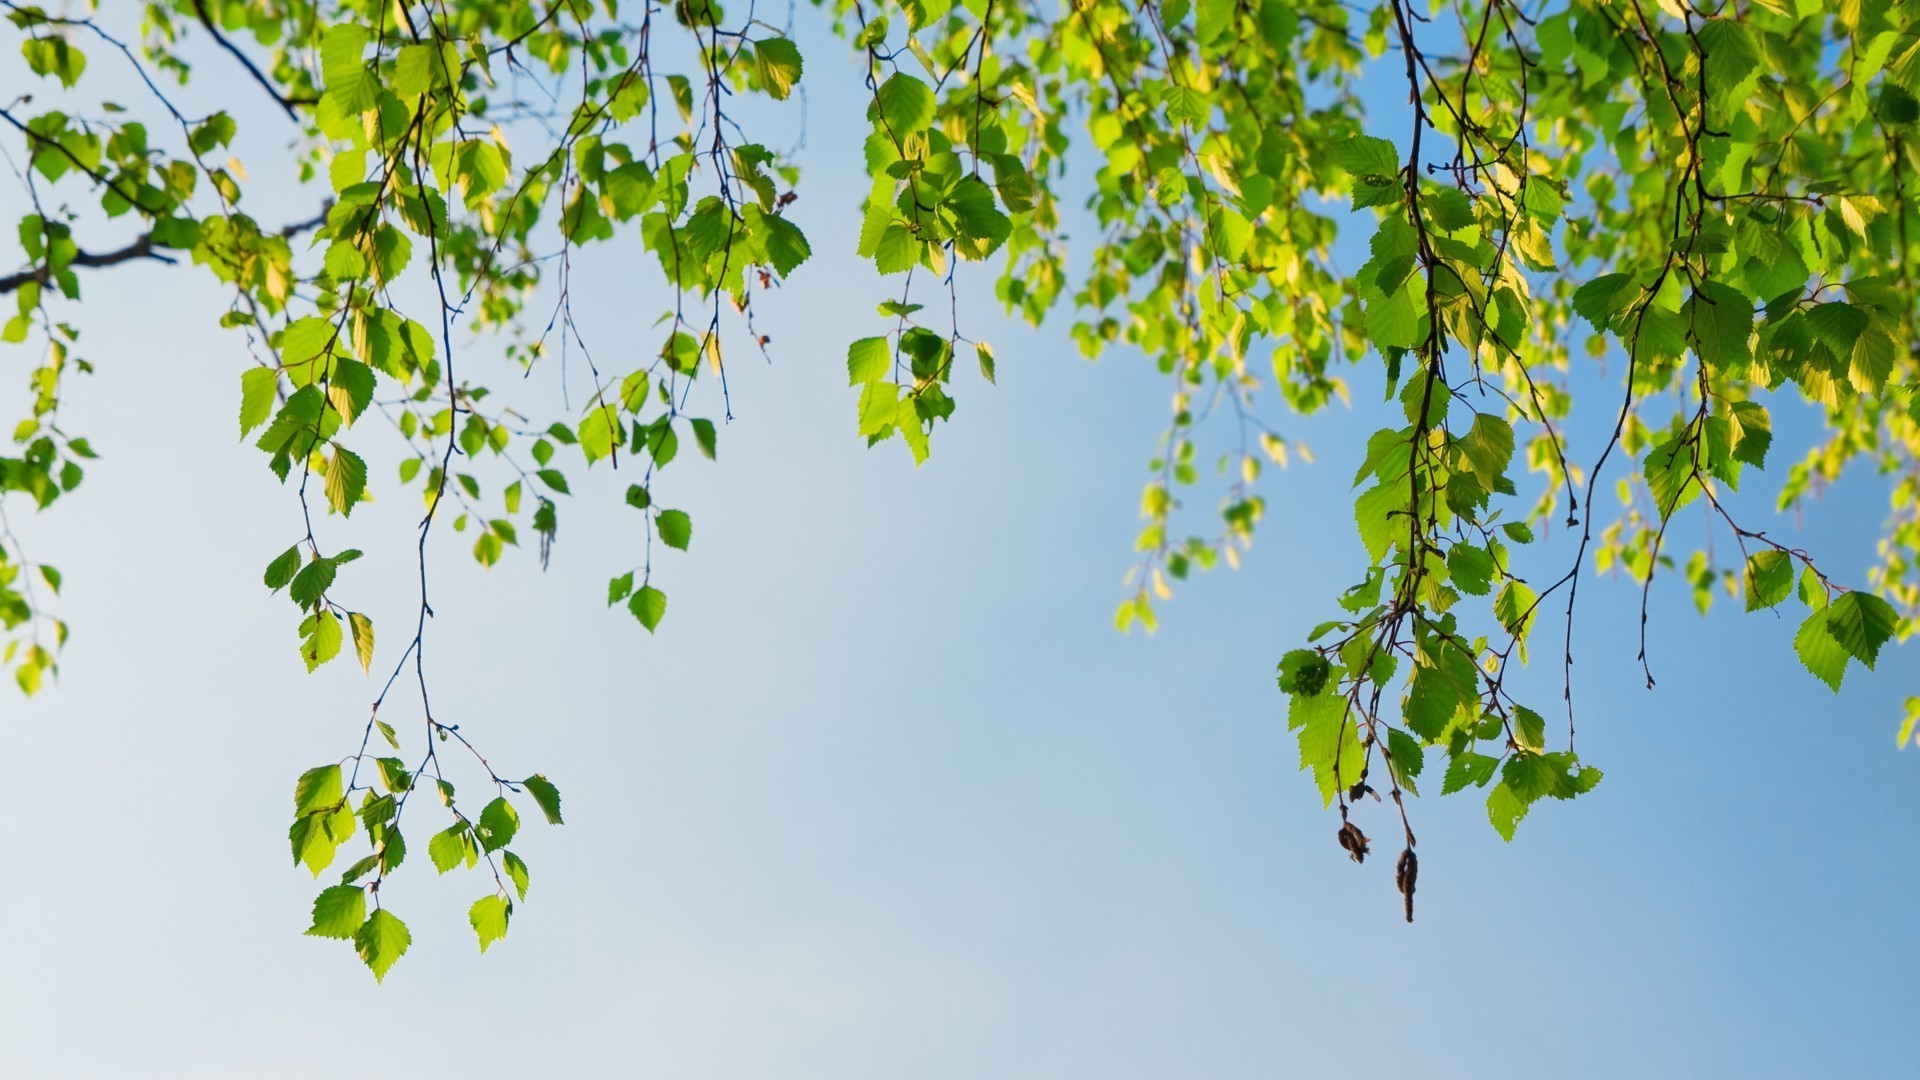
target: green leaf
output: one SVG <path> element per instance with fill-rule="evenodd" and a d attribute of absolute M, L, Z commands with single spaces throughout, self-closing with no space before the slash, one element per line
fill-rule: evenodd
<path fill-rule="evenodd" d="M 657 525 L 660 537 L 665 544 L 679 550 L 686 550 L 690 542 L 692 528 L 690 518 L 683 510 L 662 510 L 658 516 Z"/>
<path fill-rule="evenodd" d="M 300 608 L 312 608 L 319 602 L 333 582 L 338 565 L 334 559 L 316 558 L 310 562 L 291 579 L 290 596 Z"/>
<path fill-rule="evenodd" d="M 519 820 L 517 813 L 509 802 L 503 797 L 496 797 L 485 806 L 475 826 L 475 833 L 484 851 L 491 852 L 505 846 L 517 832 Z"/>
<path fill-rule="evenodd" d="M 345 940 L 353 937 L 366 918 L 365 890 L 356 885 L 340 885 L 323 890 L 314 901 L 311 926 L 305 931 L 307 935 Z"/>
<path fill-rule="evenodd" d="M 698 447 L 703 456 L 710 460 L 717 459 L 717 433 L 712 421 L 705 419 L 692 419 L 690 423 Z"/>
<path fill-rule="evenodd" d="M 294 800 L 294 815 L 298 817 L 334 808 L 344 800 L 344 784 L 341 768 L 337 763 L 308 770 L 297 779 Z"/>
<path fill-rule="evenodd" d="M 1791 557 L 1786 552 L 1770 549 L 1753 554 L 1747 561 L 1745 582 L 1747 595 L 1746 611 L 1773 607 L 1785 600 L 1792 592 L 1794 577 Z"/>
<path fill-rule="evenodd" d="M 1447 562 L 1450 578 L 1461 591 L 1470 595 L 1483 596 L 1490 592 L 1495 566 L 1492 556 L 1484 549 L 1466 543 L 1456 543 L 1448 551 Z"/>
<path fill-rule="evenodd" d="M 273 412 L 279 380 L 278 370 L 270 368 L 254 367 L 242 373 L 242 401 L 239 416 L 242 441 L 254 430 L 267 422 Z"/>
<path fill-rule="evenodd" d="M 1357 180 L 1368 181 L 1395 178 L 1402 167 L 1398 152 L 1390 141 L 1376 137 L 1360 135 L 1332 143 L 1328 148 L 1329 155 L 1337 165 Z"/>
<path fill-rule="evenodd" d="M 495 894 L 481 898 L 469 908 L 469 922 L 477 934 L 480 950 L 483 954 L 490 944 L 506 936 L 512 906 L 506 897 Z"/>
<path fill-rule="evenodd" d="M 558 825 L 562 824 L 561 805 L 560 795 L 556 787 L 541 774 L 534 774 L 523 781 L 523 785 L 534 798 L 546 818 L 551 824 Z"/>
<path fill-rule="evenodd" d="M 1752 299 L 1714 278 L 1701 282 L 1688 304 L 1686 314 L 1701 358 L 1712 368 L 1725 369 L 1743 366 L 1752 359 L 1750 340 L 1752 334 L 1754 310 Z"/>
<path fill-rule="evenodd" d="M 877 116 L 890 138 L 896 141 L 904 141 L 908 136 L 926 131 L 930 127 L 935 114 L 936 102 L 933 92 L 919 79 L 904 73 L 896 73 L 885 81 L 876 92 Z"/>
<path fill-rule="evenodd" d="M 1764 407 L 1755 402 L 1735 402 L 1730 409 L 1730 421 L 1735 442 L 1732 455 L 1735 460 L 1758 467 L 1764 467 L 1766 455 L 1772 440 L 1771 416 Z"/>
<path fill-rule="evenodd" d="M 503 853 L 503 868 L 509 879 L 514 885 L 519 899 L 524 900 L 529 886 L 529 873 L 526 864 L 514 853 L 508 851 Z"/>
<path fill-rule="evenodd" d="M 1892 638 L 1898 624 L 1898 614 L 1886 601 L 1872 594 L 1855 590 L 1842 593 L 1823 612 L 1830 635 L 1847 653 L 1870 669 L 1874 668 L 1881 647 Z"/>
<path fill-rule="evenodd" d="M 849 385 L 857 386 L 886 379 L 892 366 L 892 356 L 888 341 L 883 337 L 870 337 L 855 341 L 849 346 L 848 355 Z"/>
<path fill-rule="evenodd" d="M 350 612 L 349 623 L 357 657 L 365 674 L 369 674 L 375 648 L 374 629 L 370 618 L 362 613 Z"/>
<path fill-rule="evenodd" d="M 1837 693 L 1842 682 L 1849 652 L 1833 634 L 1825 610 L 1816 610 L 1810 614 L 1800 627 L 1794 640 L 1794 647 L 1805 667 Z"/>
<path fill-rule="evenodd" d="M 269 564 L 264 574 L 264 582 L 271 591 L 278 591 L 292 581 L 301 564 L 301 555 L 297 545 L 289 548 Z"/>
<path fill-rule="evenodd" d="M 801 77 L 803 66 L 801 54 L 792 41 L 783 37 L 762 39 L 754 44 L 756 70 L 761 83 L 770 96 L 778 100 L 786 100 Z"/>
<path fill-rule="evenodd" d="M 1510 580 L 1502 588 L 1494 601 L 1494 612 L 1503 627 L 1514 637 L 1524 640 L 1528 635 L 1538 613 L 1538 597 L 1532 589 L 1519 580 Z"/>
<path fill-rule="evenodd" d="M 1530 804 L 1504 782 L 1493 788 L 1487 799 L 1487 806 L 1490 822 L 1503 839 L 1509 842 L 1513 839 L 1519 821 L 1526 815 Z"/>
<path fill-rule="evenodd" d="M 1420 775 L 1424 765 L 1424 751 L 1419 741 L 1399 728 L 1389 728 L 1388 733 L 1388 745 L 1393 768 L 1401 784 L 1410 787 L 1414 779 Z"/>
<path fill-rule="evenodd" d="M 1699 496 L 1703 490 L 1695 461 L 1695 446 L 1682 435 L 1676 435 L 1662 442 L 1647 454 L 1643 471 L 1660 517 L 1666 519 Z"/>
<path fill-rule="evenodd" d="M 1289 694 L 1316 695 L 1325 687 L 1331 672 L 1330 666 L 1325 658 L 1315 651 L 1306 649 L 1295 649 L 1284 655 L 1279 666 L 1278 684 L 1281 690 Z"/>
<path fill-rule="evenodd" d="M 320 611 L 307 616 L 300 625 L 301 642 L 300 653 L 309 673 L 337 656 L 343 644 L 343 636 L 339 620 L 331 611 Z"/>
<path fill-rule="evenodd" d="M 372 108 L 377 88 L 366 69 L 363 54 L 371 33 L 367 26 L 342 21 L 328 27 L 323 34 L 320 48 L 322 73 L 329 98 L 342 114 L 354 115 Z"/>
<path fill-rule="evenodd" d="M 1450 759 L 1443 783 L 1442 794 L 1451 794 L 1470 786 L 1483 786 L 1491 779 L 1499 764 L 1499 759 L 1469 751 L 1462 751 Z"/>
<path fill-rule="evenodd" d="M 1452 676 L 1438 667 L 1422 666 L 1413 674 L 1402 710 L 1404 722 L 1412 731 L 1426 739 L 1437 739 L 1446 729 L 1466 699 L 1463 689 Z"/>
<path fill-rule="evenodd" d="M 411 943 L 410 932 L 404 923 L 385 909 L 376 909 L 353 936 L 357 953 L 374 974 L 377 982 L 382 981 L 395 962 L 406 952 Z"/>
<path fill-rule="evenodd" d="M 437 872 L 443 874 L 465 861 L 467 844 L 465 838 L 466 826 L 457 824 L 431 836 L 429 843 L 429 857 Z"/>
<path fill-rule="evenodd" d="M 628 605 L 631 612 L 649 632 L 654 632 L 667 611 L 667 597 L 663 592 L 651 586 L 644 586 L 630 597 Z"/>
<path fill-rule="evenodd" d="M 327 467 L 325 493 L 329 503 L 336 512 L 350 517 L 352 510 L 364 497 L 368 467 L 359 455 L 337 445 Z"/>

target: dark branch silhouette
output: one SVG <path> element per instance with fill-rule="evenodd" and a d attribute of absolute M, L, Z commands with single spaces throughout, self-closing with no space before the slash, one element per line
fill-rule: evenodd
<path fill-rule="evenodd" d="M 203 0 L 194 0 L 194 8 L 199 21 L 219 46 L 233 56 L 248 72 L 255 81 L 278 103 L 291 119 L 300 120 L 296 106 L 314 104 L 312 99 L 288 97 L 259 68 L 249 56 L 222 33 L 213 21 Z"/>
<path fill-rule="evenodd" d="M 177 262 L 174 257 L 154 249 L 150 232 L 141 235 L 131 243 L 119 249 L 98 253 L 80 252 L 67 265 L 74 267 L 102 268 L 140 259 L 150 259 L 169 264 Z M 29 283 L 45 284 L 51 276 L 50 265 L 44 262 L 36 266 L 0 277 L 0 294 L 10 293 Z M 290 238 L 318 227 L 324 223 L 332 205 L 330 200 L 315 216 L 286 226 L 279 230 L 281 236 Z"/>

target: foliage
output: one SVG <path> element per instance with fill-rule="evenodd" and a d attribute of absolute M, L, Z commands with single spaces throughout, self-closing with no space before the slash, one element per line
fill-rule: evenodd
<path fill-rule="evenodd" d="M 1915 3 L 1822 5 L 1792 0 L 1698 8 L 1689 0 L 1392 0 L 1352 8 L 1332 0 L 1074 0 L 1058 6 L 986 0 L 816 0 L 864 68 L 866 192 L 858 235 L 838 236 L 897 286 L 846 356 L 857 433 L 924 459 L 955 406 L 955 361 L 966 353 L 991 382 L 997 353 L 960 331 L 954 297 L 982 272 L 1007 310 L 1037 324 L 1070 297 L 1074 338 L 1090 358 L 1119 343 L 1148 355 L 1173 384 L 1172 419 L 1145 490 L 1135 580 L 1117 622 L 1151 628 L 1174 580 L 1242 556 L 1266 510 L 1260 474 L 1307 452 L 1257 416 L 1265 396 L 1300 415 L 1349 398 L 1348 372 L 1377 362 L 1402 422 L 1366 435 L 1353 510 L 1369 566 L 1277 675 L 1302 757 L 1356 861 L 1370 843 L 1348 811 L 1384 785 L 1405 835 L 1396 875 L 1409 919 L 1418 867 L 1405 805 L 1434 757 L 1441 792 L 1483 789 L 1491 823 L 1506 838 L 1537 801 L 1588 793 L 1601 775 L 1573 751 L 1574 604 L 1587 567 L 1640 583 L 1677 571 L 1705 609 L 1722 586 L 1750 609 L 1802 606 L 1792 649 L 1829 686 L 1913 630 L 1920 607 L 1920 434 L 1910 189 L 1920 86 Z M 380 978 L 411 942 L 382 888 L 404 859 L 403 814 L 422 789 L 448 812 L 427 853 L 437 872 L 488 865 L 494 887 L 469 913 L 481 949 L 503 937 L 529 877 L 509 845 L 529 804 L 558 825 L 559 792 L 541 775 L 508 781 L 429 702 L 429 543 L 450 528 L 489 566 L 530 535 L 544 564 L 580 470 L 624 467 L 639 540 L 606 594 L 652 633 L 669 613 L 651 555 L 692 546 L 694 525 L 659 482 L 684 445 L 714 457 L 731 356 L 766 347 L 753 299 L 803 268 L 816 243 L 788 219 L 797 161 L 747 133 L 751 121 L 788 136 L 807 68 L 796 42 L 750 4 L 468 0 L 152 0 L 131 30 L 82 3 L 76 13 L 3 0 L 32 86 L 1 109 L 26 197 L 5 340 L 40 350 L 13 457 L 0 458 L 1 504 L 46 507 L 77 488 L 95 455 L 59 422 L 67 375 L 90 370 L 66 316 L 88 271 L 140 259 L 190 262 L 231 290 L 223 320 L 255 361 L 238 378 L 238 430 L 299 503 L 304 531 L 265 565 L 264 584 L 292 600 L 300 656 L 310 670 L 349 654 L 369 673 L 382 653 L 355 596 L 351 515 L 379 487 L 421 492 L 419 618 L 404 632 L 354 752 L 298 778 L 290 853 L 318 877 L 362 829 L 371 847 L 315 900 L 311 935 L 346 939 Z M 1800 509 L 1856 460 L 1892 478 L 1892 516 L 1866 590 L 1832 581 L 1807 553 L 1742 522 L 1732 494 L 1774 458 L 1775 416 L 1797 396 L 1818 406 L 1822 433 L 1778 484 L 1778 507 Z M 573 250 L 636 236 L 667 283 L 657 354 L 634 370 L 601 370 L 574 322 L 568 285 Z M 279 224 L 251 216 L 233 115 L 184 116 L 168 90 L 192 76 L 248 86 L 283 114 L 312 216 Z M 53 672 L 66 628 L 49 606 L 62 578 L 0 530 L 0 616 L 16 681 L 30 694 Z M 1508 685 L 1550 609 L 1564 619 L 1565 740 Z M 548 368 L 571 347 L 592 376 L 585 403 L 536 417 L 498 403 L 483 380 Z M 1202 477 L 1199 424 L 1222 414 L 1231 434 L 1217 534 L 1182 538 L 1175 517 Z M 1569 446 L 1576 371 L 1612 356 L 1623 360 L 1604 441 Z M 1666 534 L 1688 505 L 1736 543 L 1676 560 Z M 423 748 L 403 752 L 387 696 L 404 679 L 417 689 Z M 1061 207 L 1082 200 L 1098 229 L 1070 279 Z M 86 90 L 108 64 L 146 91 L 134 104 L 103 102 Z M 454 325 L 503 337 L 504 366 L 454 346 Z M 1363 88 L 1384 82 L 1410 112 L 1369 117 Z M 451 747 L 493 787 L 456 799 Z M 519 75 L 565 91 L 545 105 L 504 91 Z M 369 474 L 375 441 L 402 454 L 392 480 Z M 1366 240 L 1360 266 L 1335 263 L 1340 229 Z M 1565 528 L 1560 570 L 1533 548 L 1557 524 Z M 82 248 L 77 223 L 122 244 Z"/>

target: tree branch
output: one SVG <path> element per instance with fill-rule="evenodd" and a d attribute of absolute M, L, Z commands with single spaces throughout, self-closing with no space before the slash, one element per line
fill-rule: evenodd
<path fill-rule="evenodd" d="M 120 249 L 96 254 L 83 252 L 75 256 L 68 265 L 78 267 L 105 267 L 142 258 L 149 258 L 170 264 L 176 262 L 174 257 L 155 251 L 152 246 L 151 233 L 142 235 L 132 243 Z M 0 294 L 11 293 L 27 283 L 45 284 L 50 277 L 51 265 L 44 262 L 36 266 L 0 278 Z"/>
<path fill-rule="evenodd" d="M 131 243 L 119 249 L 99 253 L 79 252 L 67 265 L 75 267 L 103 268 L 138 259 L 150 259 L 169 264 L 178 262 L 175 257 L 154 249 L 151 232 L 141 235 Z M 29 283 L 45 284 L 50 276 L 50 266 L 44 262 L 36 266 L 0 277 L 0 295 L 10 293 Z M 330 199 L 315 216 L 285 226 L 278 232 L 282 237 L 290 238 L 318 227 L 324 223 L 333 204 Z"/>
<path fill-rule="evenodd" d="M 315 103 L 309 99 L 296 99 L 283 94 L 270 78 L 265 75 L 249 56 L 222 33 L 211 18 L 204 0 L 194 0 L 193 4 L 198 20 L 218 45 L 234 57 L 260 86 L 278 103 L 291 119 L 299 121 L 296 105 Z"/>

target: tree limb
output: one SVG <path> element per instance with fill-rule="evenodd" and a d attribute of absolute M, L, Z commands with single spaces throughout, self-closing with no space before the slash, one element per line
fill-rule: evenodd
<path fill-rule="evenodd" d="M 151 231 L 141 235 L 131 243 L 119 249 L 99 253 L 79 252 L 67 265 L 74 267 L 103 268 L 138 259 L 150 259 L 169 264 L 178 262 L 175 257 L 154 249 Z M 0 295 L 10 293 L 29 283 L 45 284 L 51 275 L 49 264 L 43 263 L 0 278 Z M 330 199 L 315 216 L 285 226 L 278 231 L 280 236 L 290 238 L 318 227 L 324 223 L 333 204 Z"/>
<path fill-rule="evenodd" d="M 300 118 L 295 105 L 312 104 L 311 100 L 292 98 L 282 93 L 279 89 L 260 69 L 249 56 L 222 33 L 211 18 L 204 0 L 194 0 L 194 7 L 198 20 L 219 46 L 236 58 L 257 83 L 279 104 L 289 117 L 297 122 Z"/>
<path fill-rule="evenodd" d="M 155 251 L 152 246 L 151 233 L 143 234 L 132 243 L 122 248 L 97 254 L 84 252 L 77 254 L 67 265 L 77 267 L 105 267 L 142 258 L 149 258 L 170 264 L 176 262 L 174 257 Z M 0 278 L 0 294 L 11 293 L 27 283 L 45 284 L 50 276 L 51 264 L 43 262 L 39 265 Z"/>

